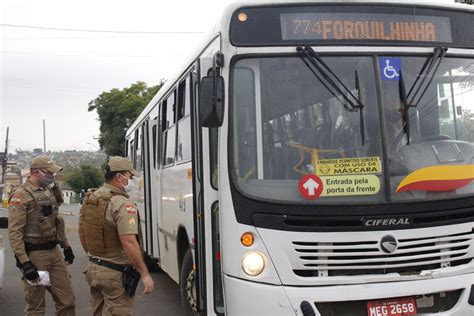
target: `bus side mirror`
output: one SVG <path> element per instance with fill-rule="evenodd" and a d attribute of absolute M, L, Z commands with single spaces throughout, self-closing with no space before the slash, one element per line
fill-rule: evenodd
<path fill-rule="evenodd" d="M 214 127 L 218 127 L 222 126 L 223 121 L 224 109 L 224 80 L 222 76 L 207 76 L 202 78 L 200 89 L 200 101 L 199 106 L 200 118 L 201 126 L 210 128 Z"/>

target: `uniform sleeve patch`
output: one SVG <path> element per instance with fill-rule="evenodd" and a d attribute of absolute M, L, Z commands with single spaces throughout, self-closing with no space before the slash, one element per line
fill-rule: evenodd
<path fill-rule="evenodd" d="M 137 212 L 137 211 L 134 205 L 128 204 L 127 206 L 126 204 L 126 209 L 128 214 L 136 214 Z"/>
<path fill-rule="evenodd" d="M 136 227 L 136 223 L 135 218 L 130 218 L 128 222 L 129 222 L 129 224 L 130 228 L 135 229 Z"/>
<path fill-rule="evenodd" d="M 21 204 L 21 197 L 19 196 L 12 196 L 10 200 L 10 204 L 14 205 Z"/>

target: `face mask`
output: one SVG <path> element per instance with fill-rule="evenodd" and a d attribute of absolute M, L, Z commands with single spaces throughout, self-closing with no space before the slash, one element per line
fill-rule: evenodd
<path fill-rule="evenodd" d="M 123 187 L 124 191 L 129 192 L 130 192 L 131 188 L 131 179 L 129 179 L 126 177 L 122 175 L 121 176 L 121 177 L 127 180 L 127 184 L 126 185 L 122 182 Z"/>
<path fill-rule="evenodd" d="M 40 171 L 41 175 L 42 173 L 42 177 L 39 181 L 40 185 L 44 187 L 48 186 L 49 185 L 54 182 L 54 174 L 46 174 Z"/>

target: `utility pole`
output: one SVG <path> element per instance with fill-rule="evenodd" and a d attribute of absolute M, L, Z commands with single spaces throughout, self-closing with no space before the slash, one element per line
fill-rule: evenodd
<path fill-rule="evenodd" d="M 4 188 L 6 177 L 7 162 L 8 160 L 7 156 L 8 154 L 8 145 L 9 131 L 9 127 L 7 127 L 5 145 L 5 149 L 3 154 L 2 166 L 2 187 L 0 193 L 0 198 L 4 197 L 3 196 Z"/>
<path fill-rule="evenodd" d="M 43 152 L 46 153 L 46 138 L 45 125 L 45 121 L 43 118 L 43 133 L 44 143 Z"/>

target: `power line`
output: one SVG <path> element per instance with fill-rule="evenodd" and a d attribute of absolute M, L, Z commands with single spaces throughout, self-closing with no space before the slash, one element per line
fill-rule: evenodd
<path fill-rule="evenodd" d="M 91 40 L 91 39 L 95 40 L 100 39 L 100 40 L 105 39 L 122 40 L 129 37 L 133 39 L 142 38 L 146 38 L 151 35 L 156 35 L 154 34 L 124 34 L 123 36 L 117 35 L 105 36 L 95 35 L 84 37 L 73 36 L 59 37 L 4 37 L 4 40 Z M 164 34 L 167 35 L 177 35 L 175 34 Z"/>
<path fill-rule="evenodd" d="M 108 30 L 86 29 L 59 28 L 53 27 L 47 27 L 26 25 L 6 24 L 0 23 L 0 26 L 4 27 L 8 27 L 23 28 L 44 30 L 57 31 L 77 32 L 100 33 L 105 33 L 128 34 L 202 34 L 205 32 L 195 31 L 139 31 L 117 30 Z"/>

